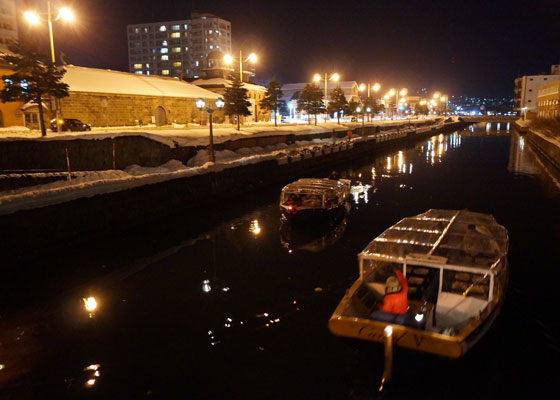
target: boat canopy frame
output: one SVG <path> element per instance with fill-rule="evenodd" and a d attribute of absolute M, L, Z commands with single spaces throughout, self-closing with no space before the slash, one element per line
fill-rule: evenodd
<path fill-rule="evenodd" d="M 403 273 L 407 263 L 411 265 L 421 262 L 428 266 L 440 268 L 442 273 L 444 269 L 493 276 L 497 267 L 502 259 L 507 253 L 508 241 L 507 231 L 503 226 L 499 225 L 491 215 L 473 212 L 468 210 L 449 210 L 431 209 L 426 212 L 413 217 L 405 218 L 389 228 L 367 245 L 363 251 L 358 254 L 360 279 L 365 279 L 364 260 L 399 263 L 403 265 Z"/>

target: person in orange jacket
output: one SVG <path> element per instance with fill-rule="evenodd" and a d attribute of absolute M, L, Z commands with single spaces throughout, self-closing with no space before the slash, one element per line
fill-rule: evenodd
<path fill-rule="evenodd" d="M 395 314 L 406 314 L 408 310 L 407 293 L 408 295 L 408 284 L 406 279 L 400 270 L 395 270 L 395 276 L 391 276 L 386 280 L 385 293 L 383 304 L 380 306 L 380 310 Z"/>

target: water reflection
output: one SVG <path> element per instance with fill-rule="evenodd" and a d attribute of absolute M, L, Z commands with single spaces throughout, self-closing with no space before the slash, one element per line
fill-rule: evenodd
<path fill-rule="evenodd" d="M 537 173 L 537 165 L 535 157 L 531 150 L 525 146 L 525 138 L 517 134 L 513 134 L 511 137 L 509 153 L 508 171 L 518 174 L 524 174 L 533 175 Z"/>
<path fill-rule="evenodd" d="M 450 150 L 459 148 L 461 146 L 462 138 L 461 133 L 455 132 L 449 135 L 445 135 L 441 134 L 437 136 L 433 136 L 425 142 L 415 147 L 419 155 L 423 155 L 427 163 L 433 166 L 437 163 L 441 163 L 444 155 Z"/>
<path fill-rule="evenodd" d="M 336 243 L 343 235 L 346 229 L 348 221 L 346 216 L 333 225 L 314 226 L 310 229 L 300 229 L 292 227 L 289 223 L 282 221 L 280 229 L 280 239 L 282 246 L 292 252 L 295 250 L 299 251 L 320 252 Z"/>
<path fill-rule="evenodd" d="M 524 137 L 514 132 L 511 137 L 509 152 L 508 171 L 516 175 L 524 176 L 536 176 L 550 194 L 556 193 L 560 187 L 560 176 L 554 176 L 553 169 L 546 166 L 547 161 L 542 161 L 534 152 L 531 146 L 527 145 Z"/>

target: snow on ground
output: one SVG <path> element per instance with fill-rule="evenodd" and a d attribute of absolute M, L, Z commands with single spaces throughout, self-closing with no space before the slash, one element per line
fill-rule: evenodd
<path fill-rule="evenodd" d="M 24 127 L 12 127 L 0 129 L 0 140 L 28 139 L 43 140 L 73 140 L 77 139 L 98 140 L 120 136 L 136 136 L 140 135 L 172 147 L 179 146 L 206 146 L 209 142 L 209 127 L 191 124 L 187 126 L 176 124 L 171 126 L 159 127 L 152 125 L 122 127 L 94 128 L 88 132 L 66 132 L 58 133 L 47 130 L 47 137 L 41 137 L 40 130 L 30 130 Z M 268 122 L 243 125 L 239 131 L 232 124 L 214 124 L 213 129 L 214 143 L 222 143 L 228 141 L 250 136 L 268 136 L 276 134 L 293 134 L 298 135 L 323 132 L 332 130 L 341 131 L 362 126 L 361 122 L 341 122 L 340 126 L 335 120 L 334 122 L 319 122 L 316 126 L 312 124 L 281 124 L 276 127 Z M 371 122 L 366 122 L 364 126 L 379 125 L 390 125 L 401 124 L 408 120 L 376 120 Z"/>
<path fill-rule="evenodd" d="M 19 210 L 37 208 L 101 194 L 115 192 L 149 184 L 211 172 L 217 172 L 227 168 L 270 160 L 294 151 L 298 152 L 332 143 L 332 138 L 307 141 L 297 141 L 290 145 L 284 143 L 262 147 L 242 148 L 235 151 L 226 150 L 215 152 L 216 163 L 208 163 L 208 153 L 206 149 L 199 150 L 185 165 L 175 159 L 155 168 L 147 168 L 132 164 L 123 171 L 108 171 L 76 172 L 71 184 L 64 179 L 46 184 L 22 188 L 15 190 L 0 192 L 0 215 L 13 213 Z M 177 145 L 183 146 L 208 145 L 209 139 L 209 128 L 189 125 L 188 127 L 168 127 L 158 128 L 154 126 L 111 128 L 95 128 L 90 132 L 65 132 L 60 134 L 49 131 L 46 137 L 41 137 L 40 131 L 21 127 L 0 128 L 0 140 L 26 139 L 39 140 L 47 140 L 64 139 L 68 140 L 83 139 L 96 140 L 127 135 L 141 135 L 173 147 Z M 259 123 L 243 126 L 239 132 L 229 124 L 216 124 L 213 131 L 215 144 L 240 137 L 272 135 L 275 133 L 298 135 L 336 130 L 345 132 L 348 128 L 362 127 L 362 122 L 352 123 L 323 122 L 317 124 L 282 124 L 276 127 L 268 123 Z M 401 124 L 407 120 L 376 120 L 364 125 Z"/>
<path fill-rule="evenodd" d="M 315 139 L 311 141 L 297 141 L 290 146 L 283 143 L 272 146 L 245 148 L 239 149 L 235 152 L 228 150 L 215 152 L 216 163 L 208 162 L 208 153 L 206 149 L 199 150 L 195 157 L 190 159 L 187 166 L 177 160 L 172 160 L 160 166 L 152 168 L 131 165 L 123 171 L 117 170 L 82 172 L 75 172 L 71 183 L 65 179 L 46 184 L 21 188 L 8 191 L 0 192 L 0 215 L 13 213 L 20 210 L 37 208 L 74 200 L 79 198 L 92 197 L 99 194 L 116 192 L 148 184 L 152 184 L 209 172 L 218 172 L 227 168 L 256 163 L 272 159 L 292 151 L 300 151 L 331 143 L 331 139 Z"/>

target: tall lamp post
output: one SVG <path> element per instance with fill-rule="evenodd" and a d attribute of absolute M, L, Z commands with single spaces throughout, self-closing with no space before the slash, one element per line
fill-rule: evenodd
<path fill-rule="evenodd" d="M 399 99 L 399 93 L 401 96 L 405 96 L 408 92 L 407 88 L 403 88 L 399 91 L 395 89 L 390 89 L 390 90 L 385 97 L 386 100 L 391 97 L 395 96 L 395 108 L 397 115 L 398 113 Z"/>
<path fill-rule="evenodd" d="M 55 22 L 61 19 L 68 22 L 72 21 L 74 18 L 73 12 L 70 9 L 63 7 L 59 9 L 56 18 L 52 19 L 52 13 L 50 1 L 47 1 L 47 10 L 46 19 L 44 14 L 42 15 L 32 11 L 28 11 L 24 12 L 24 17 L 27 22 L 31 25 L 37 25 L 40 19 L 47 20 L 49 31 L 50 46 L 51 52 L 51 60 L 54 66 L 56 61 L 54 47 L 53 33 L 52 22 Z M 57 131 L 61 133 L 60 107 L 57 99 L 56 115 L 57 127 Z"/>
<path fill-rule="evenodd" d="M 214 163 L 215 161 L 215 156 L 213 146 L 213 119 L 212 115 L 214 111 L 211 103 L 206 110 L 209 116 L 209 160 Z M 199 110 L 203 111 L 206 104 L 203 98 L 196 99 L 196 105 Z M 215 105 L 219 111 L 224 107 L 224 101 L 222 98 L 218 98 L 215 102 Z"/>
<path fill-rule="evenodd" d="M 322 78 L 320 74 L 315 74 L 313 78 L 314 83 L 318 83 L 323 79 L 325 84 L 324 89 L 325 93 L 324 94 L 324 98 L 325 110 L 326 110 L 328 102 L 328 82 L 329 78 L 327 73 L 325 73 L 323 78 Z M 333 82 L 338 82 L 341 76 L 337 73 L 335 73 L 331 75 L 330 80 L 335 81 Z"/>
<path fill-rule="evenodd" d="M 239 57 L 237 60 L 232 56 L 228 54 L 227 53 L 224 57 L 224 62 L 228 65 L 232 65 L 234 61 L 238 61 L 239 62 L 239 66 L 240 82 L 243 82 L 243 63 L 249 62 L 254 63 L 258 62 L 257 61 L 257 57 L 255 53 L 250 53 L 248 57 L 244 59 L 243 57 L 242 50 L 240 50 L 239 53 Z"/>

